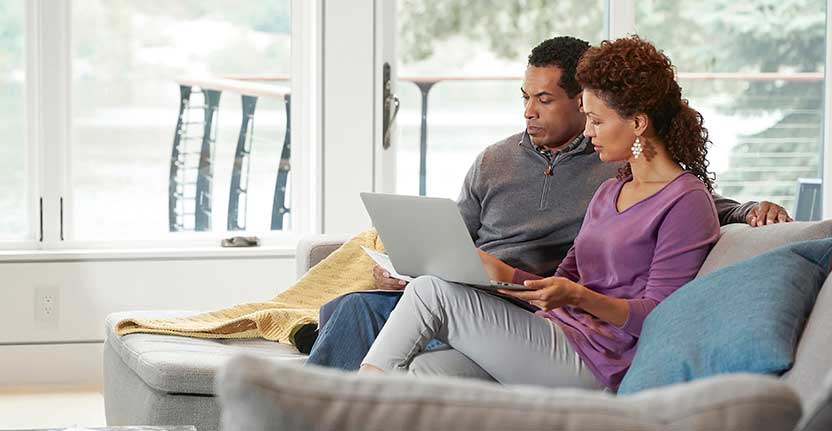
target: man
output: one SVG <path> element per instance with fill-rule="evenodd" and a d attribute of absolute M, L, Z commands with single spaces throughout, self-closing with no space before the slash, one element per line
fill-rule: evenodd
<path fill-rule="evenodd" d="M 557 37 L 543 42 L 532 50 L 521 90 L 525 106 L 526 130 L 488 147 L 479 155 L 467 174 L 458 201 L 459 209 L 476 246 L 514 267 L 543 276 L 551 276 L 572 245 L 579 230 L 589 202 L 600 184 L 616 175 L 620 165 L 602 163 L 594 152 L 590 139 L 583 136 L 585 117 L 581 110 L 581 89 L 575 79 L 575 67 L 590 44 L 572 37 Z M 373 272 L 377 287 L 386 291 L 349 294 L 321 307 L 321 331 L 306 363 L 352 370 L 358 369 L 361 361 L 397 303 L 406 283 L 391 278 L 379 266 Z M 486 379 L 491 377 L 464 355 L 434 340 L 427 348 L 428 352 L 417 357 L 409 368 L 412 373 L 464 376 Z M 785 209 L 768 201 L 741 204 L 714 194 L 721 224 L 744 222 L 754 226 L 791 221 Z"/>

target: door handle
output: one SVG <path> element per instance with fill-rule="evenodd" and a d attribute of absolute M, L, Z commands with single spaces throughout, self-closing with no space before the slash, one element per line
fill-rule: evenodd
<path fill-rule="evenodd" d="M 391 71 L 390 63 L 385 62 L 383 66 L 383 117 L 382 121 L 383 127 L 383 139 L 382 146 L 385 150 L 390 148 L 391 144 L 391 132 L 400 107 L 400 103 L 399 98 L 392 92 Z"/>

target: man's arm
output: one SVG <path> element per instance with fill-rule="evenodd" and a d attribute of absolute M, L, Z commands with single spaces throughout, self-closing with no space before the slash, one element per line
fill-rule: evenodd
<path fill-rule="evenodd" d="M 780 205 L 767 201 L 756 202 L 750 201 L 742 204 L 729 198 L 724 197 L 716 193 L 712 193 L 718 215 L 719 221 L 722 226 L 733 223 L 747 223 L 753 227 L 776 223 L 793 221 L 786 210 Z"/>
<path fill-rule="evenodd" d="M 481 200 L 477 190 L 480 181 L 479 176 L 483 153 L 480 153 L 466 174 L 457 202 L 458 207 L 466 226 L 473 241 L 476 242 L 478 238 L 478 232 L 481 225 L 481 217 L 482 209 Z"/>

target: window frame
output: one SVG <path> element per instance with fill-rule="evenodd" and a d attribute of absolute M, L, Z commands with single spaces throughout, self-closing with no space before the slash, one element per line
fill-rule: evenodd
<path fill-rule="evenodd" d="M 37 256 L 43 252 L 66 254 L 75 251 L 82 255 L 98 255 L 109 250 L 123 258 L 134 252 L 140 257 L 159 250 L 169 252 L 191 250 L 199 257 L 215 251 L 217 255 L 248 254 L 221 248 L 219 243 L 222 238 L 239 235 L 257 235 L 261 240 L 261 250 L 274 250 L 279 254 L 294 248 L 302 235 L 321 232 L 321 141 L 319 134 L 321 123 L 321 20 L 322 0 L 291 0 L 291 75 L 292 109 L 290 113 L 291 141 L 309 144 L 293 146 L 292 163 L 293 167 L 291 205 L 293 211 L 292 228 L 287 231 L 191 232 L 176 233 L 176 238 L 158 238 L 151 240 L 131 240 L 113 239 L 95 240 L 73 239 L 73 191 L 71 186 L 72 122 L 72 46 L 72 0 L 27 0 L 25 4 L 26 112 L 26 140 L 28 160 L 27 197 L 29 227 L 26 239 L 0 241 L 0 257 L 19 259 Z"/>
<path fill-rule="evenodd" d="M 826 5 L 826 42 L 824 73 L 824 118 L 822 131 L 823 141 L 821 156 L 822 158 L 820 165 L 823 184 L 822 189 L 822 219 L 828 219 L 832 218 L 832 137 L 830 131 L 832 128 L 832 84 L 832 71 L 830 67 L 832 59 L 832 45 L 829 40 L 832 40 L 832 20 L 830 20 L 830 11 L 832 11 L 832 0 L 827 0 Z"/>

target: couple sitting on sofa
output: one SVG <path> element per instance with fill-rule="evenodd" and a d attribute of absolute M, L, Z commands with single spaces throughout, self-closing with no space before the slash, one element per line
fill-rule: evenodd
<path fill-rule="evenodd" d="M 483 150 L 467 174 L 458 205 L 491 279 L 526 284 L 530 291 L 502 291 L 541 309 L 535 314 L 490 295 L 432 277 L 419 277 L 408 286 L 375 267 L 374 276 L 382 292 L 356 292 L 340 297 L 321 308 L 320 332 L 306 363 L 368 372 L 393 370 L 492 379 L 502 383 L 616 390 L 633 359 L 644 319 L 657 304 L 695 276 L 711 247 L 719 238 L 719 223 L 745 222 L 755 226 L 792 220 L 782 207 L 768 202 L 742 204 L 713 194 L 706 157 L 709 140 L 700 115 L 683 99 L 669 59 L 649 43 L 633 36 L 592 48 L 585 42 L 568 36 L 545 41 L 532 50 L 522 88 L 527 130 Z"/>

